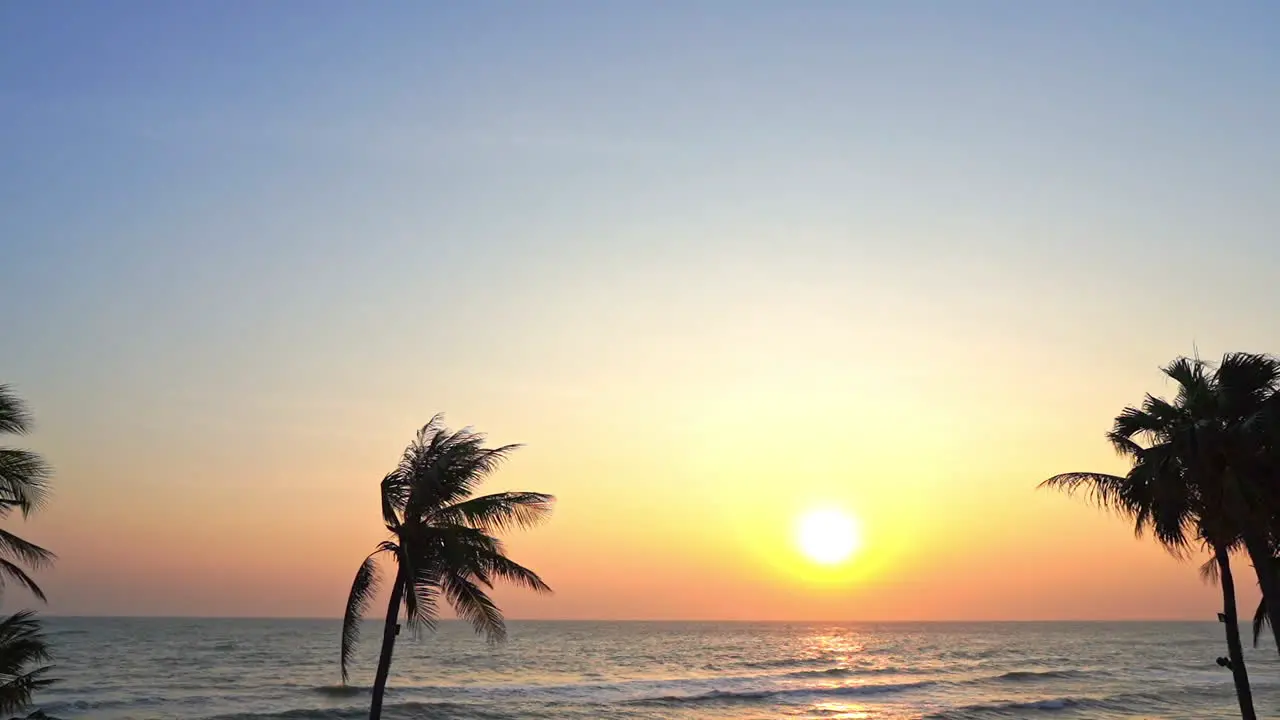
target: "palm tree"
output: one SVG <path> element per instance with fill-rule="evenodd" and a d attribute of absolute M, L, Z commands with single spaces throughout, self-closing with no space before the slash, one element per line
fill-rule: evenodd
<path fill-rule="evenodd" d="M 0 517 L 7 517 L 17 508 L 24 517 L 44 504 L 48 494 L 48 481 L 51 475 L 50 468 L 36 452 L 0 446 Z M 8 579 L 17 582 L 41 600 L 45 600 L 45 594 L 18 563 L 23 563 L 32 568 L 41 568 L 52 564 L 56 556 L 52 553 L 0 528 L 0 589 Z M 31 417 L 25 405 L 6 385 L 0 384 L 0 434 L 23 435 L 31 430 Z"/>
<path fill-rule="evenodd" d="M 1095 501 L 1132 519 L 1139 536 L 1150 530 L 1157 540 L 1175 556 L 1184 557 L 1197 543 L 1210 549 L 1221 581 L 1229 658 L 1243 717 L 1254 717 L 1240 640 L 1233 579 L 1229 560 L 1231 552 L 1256 540 L 1259 531 L 1265 539 L 1270 517 L 1260 510 L 1262 498 L 1244 481 L 1248 474 L 1241 472 L 1259 452 L 1244 442 L 1251 426 L 1245 421 L 1249 397 L 1267 397 L 1275 381 L 1247 382 L 1252 360 L 1261 356 L 1229 355 L 1214 373 L 1203 362 L 1181 358 L 1163 370 L 1180 385 L 1173 403 L 1148 395 L 1141 408 L 1127 408 L 1117 417 L 1108 438 L 1115 449 L 1134 463 L 1125 477 L 1096 473 L 1070 473 L 1052 477 L 1041 485 L 1073 492 L 1084 487 Z M 1267 571 L 1259 570 L 1260 582 Z"/>
<path fill-rule="evenodd" d="M 1148 395 L 1140 409 L 1127 408 L 1117 419 L 1110 437 L 1119 452 L 1132 457 L 1142 440 L 1175 456 L 1194 487 L 1217 496 L 1212 512 L 1221 515 L 1236 535 L 1227 542 L 1229 551 L 1244 550 L 1252 562 L 1263 597 L 1277 600 L 1264 605 L 1280 651 L 1280 579 L 1270 570 L 1278 528 L 1276 511 L 1280 506 L 1280 394 L 1280 361 L 1270 356 L 1246 353 L 1227 353 L 1216 367 L 1198 359 L 1178 358 L 1163 371 L 1179 385 L 1173 403 Z"/>
<path fill-rule="evenodd" d="M 1253 565 L 1264 600 L 1259 609 L 1268 616 L 1280 652 L 1280 579 L 1275 570 L 1276 538 L 1280 536 L 1277 512 L 1280 507 L 1280 422 L 1280 360 L 1270 356 L 1244 353 L 1228 353 L 1209 377 L 1209 395 L 1214 401 L 1194 410 L 1196 423 L 1183 433 L 1181 440 L 1189 452 L 1197 452 L 1202 456 L 1206 475 L 1212 478 L 1215 473 L 1229 496 L 1229 512 L 1233 514 L 1241 533 L 1240 540 Z M 1255 636 L 1262 628 L 1255 621 Z"/>
<path fill-rule="evenodd" d="M 1218 579 L 1223 595 L 1223 614 L 1228 650 L 1228 666 L 1232 673 L 1243 720 L 1256 720 L 1240 635 L 1233 574 L 1230 565 L 1230 543 L 1223 539 L 1231 534 L 1223 532 L 1212 522 L 1204 522 L 1204 510 L 1194 498 L 1196 491 L 1180 479 L 1163 474 L 1170 459 L 1156 453 L 1140 454 L 1128 476 L 1118 476 L 1096 473 L 1069 473 L 1055 476 L 1043 482 L 1040 486 L 1060 489 L 1070 493 L 1083 490 L 1098 504 L 1133 519 L 1138 536 L 1151 532 L 1158 542 L 1177 558 L 1185 557 L 1198 542 L 1212 549 L 1213 557 L 1201 570 L 1206 579 Z"/>
<path fill-rule="evenodd" d="M 485 448 L 485 437 L 468 429 L 451 432 L 438 414 L 418 432 L 416 440 L 407 447 L 398 466 L 381 481 L 382 518 L 390 537 L 365 559 L 356 573 L 344 615 L 341 654 L 342 680 L 348 682 L 348 670 L 359 638 L 360 624 L 378 587 L 376 560 L 385 553 L 395 560 L 396 568 L 386 615 L 380 656 L 372 692 L 370 720 L 379 720 L 402 606 L 408 626 L 415 631 L 435 629 L 441 600 L 451 605 L 459 617 L 471 623 L 476 632 L 495 642 L 506 638 L 503 614 L 486 592 L 499 579 L 543 593 L 551 590 L 534 572 L 510 560 L 494 533 L 517 527 L 530 527 L 548 516 L 555 498 L 546 494 L 530 492 L 504 492 L 471 498 L 472 493 L 517 445 Z"/>
<path fill-rule="evenodd" d="M 47 677 L 49 653 L 37 619 L 32 611 L 21 611 L 0 620 L 0 713 L 18 712 L 29 705 L 33 692 L 54 682 Z M 25 517 L 44 503 L 48 494 L 49 467 L 37 453 L 0 446 L 0 517 L 8 517 L 16 508 Z M 15 581 L 44 602 L 45 594 L 18 563 L 34 568 L 46 567 L 54 561 L 54 554 L 0 528 L 0 589 L 7 580 Z M 31 416 L 25 405 L 6 385 L 0 384 L 0 434 L 23 435 L 31 430 Z"/>

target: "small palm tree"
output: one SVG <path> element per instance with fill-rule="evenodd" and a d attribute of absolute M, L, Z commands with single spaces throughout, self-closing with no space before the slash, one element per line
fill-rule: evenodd
<path fill-rule="evenodd" d="M 362 563 L 355 576 L 344 615 L 341 654 L 342 677 L 344 685 L 358 640 L 361 622 L 378 587 L 376 560 L 385 553 L 397 563 L 387 610 L 379 661 L 372 693 L 370 720 L 379 720 L 402 606 L 410 629 L 435 629 L 441 601 L 449 603 L 458 615 L 491 641 L 506 639 L 503 614 L 485 591 L 496 581 L 505 581 L 540 592 L 551 590 L 534 572 L 510 560 L 494 533 L 516 527 L 530 527 L 548 516 L 555 498 L 538 492 L 506 492 L 475 497 L 471 494 L 517 445 L 484 448 L 484 436 L 467 429 L 451 432 L 439 414 L 418 432 L 416 440 L 407 447 L 397 468 L 383 478 L 381 485 L 382 515 L 389 537 Z"/>
<path fill-rule="evenodd" d="M 48 494 L 49 467 L 36 452 L 0 446 L 0 517 L 8 517 L 16 508 L 25 517 L 44 503 Z M 34 569 L 49 566 L 55 558 L 54 554 L 0 528 L 0 588 L 6 579 L 17 582 L 41 600 L 45 600 L 44 593 L 18 563 L 22 563 Z M 6 385 L 0 384 L 0 434 L 23 435 L 31 430 L 31 417 L 25 405 Z"/>
<path fill-rule="evenodd" d="M 16 712 L 27 707 L 34 691 L 54 682 L 46 677 L 49 654 L 39 623 L 31 611 L 22 611 L 0 620 L 0 713 Z M 0 517 L 8 517 L 16 508 L 24 517 L 44 504 L 48 494 L 49 467 L 37 453 L 0 446 Z M 0 528 L 0 588 L 9 580 L 15 581 L 41 600 L 46 600 L 43 591 L 18 563 L 38 569 L 50 565 L 56 557 L 50 552 Z M 31 417 L 25 405 L 6 385 L 0 384 L 0 434 L 23 435 L 31 430 Z"/>

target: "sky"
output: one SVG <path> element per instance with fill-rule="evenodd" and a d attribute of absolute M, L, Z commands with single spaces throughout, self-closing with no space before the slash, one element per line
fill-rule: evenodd
<path fill-rule="evenodd" d="M 1123 471 L 1102 437 L 1120 408 L 1169 389 L 1158 368 L 1180 354 L 1280 350 L 1280 201 L 1280 6 L 1259 2 L 718 2 L 340 3 L 0 3 L 0 377 L 31 403 L 38 431 L 23 440 L 57 468 L 54 501 L 16 531 L 58 552 L 58 567 L 40 574 L 55 614 L 339 617 L 356 566 L 382 537 L 376 488 L 416 429 L 436 413 L 523 447 L 486 487 L 554 492 L 558 507 L 547 525 L 509 537 L 511 553 L 556 588 L 549 598 L 503 589 L 496 595 L 511 618 L 738 619 L 742 620 L 1213 619 L 1220 595 L 1117 518 L 1035 486 L 1058 471 Z M 835 508 L 858 518 L 864 547 L 849 563 L 819 568 L 796 550 L 794 520 L 811 508 Z"/>

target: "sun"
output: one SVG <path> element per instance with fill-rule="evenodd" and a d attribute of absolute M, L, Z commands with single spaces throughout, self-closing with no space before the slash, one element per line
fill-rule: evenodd
<path fill-rule="evenodd" d="M 838 509 L 817 509 L 809 512 L 799 518 L 797 525 L 797 542 L 802 553 L 817 564 L 834 565 L 846 560 L 860 548 L 861 540 L 854 517 Z"/>

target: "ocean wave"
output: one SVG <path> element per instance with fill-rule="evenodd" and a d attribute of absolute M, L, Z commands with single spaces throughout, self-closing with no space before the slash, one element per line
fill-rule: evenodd
<path fill-rule="evenodd" d="M 805 670 L 787 673 L 778 677 L 793 678 L 809 678 L 832 677 L 839 678 L 852 676 L 858 674 L 875 674 L 879 671 L 873 670 L 865 672 L 845 667 L 832 667 L 820 670 Z"/>
<path fill-rule="evenodd" d="M 631 705 L 672 705 L 739 702 L 751 702 L 772 699 L 815 695 L 845 697 L 865 696 L 908 691 L 935 685 L 930 680 L 920 682 L 838 686 L 817 686 L 771 689 L 758 689 L 738 691 L 713 691 L 692 695 L 672 695 L 632 700 L 625 703 Z"/>
<path fill-rule="evenodd" d="M 829 665 L 832 661 L 831 659 L 811 657 L 805 657 L 801 658 L 791 658 L 763 661 L 745 661 L 737 664 L 740 667 L 744 667 L 754 669 L 772 669 L 798 667 L 811 667 L 816 666 Z"/>
<path fill-rule="evenodd" d="M 1048 670 L 1042 671 L 1018 670 L 1005 673 L 988 679 L 995 681 L 1020 682 L 1061 679 L 1076 679 L 1086 677 L 1089 673 L 1077 670 Z"/>
<path fill-rule="evenodd" d="M 1077 697 L 1060 697 L 1031 701 L 1006 701 L 964 706 L 924 716 L 925 720 L 976 720 L 991 718 L 1025 717 L 1029 714 L 1052 713 L 1068 710 L 1096 710 L 1108 707 L 1107 703 L 1098 699 Z"/>
<path fill-rule="evenodd" d="M 840 666 L 816 670 L 801 670 L 774 677 L 797 678 L 846 677 L 886 675 L 915 675 L 932 672 L 915 668 L 903 668 L 891 666 L 861 668 Z"/>
<path fill-rule="evenodd" d="M 437 720 L 507 720 L 515 716 L 470 704 L 441 702 L 403 702 L 384 705 L 384 716 L 392 720 L 427 717 Z M 368 717 L 369 707 L 362 705 L 358 707 L 332 708 L 297 708 L 271 713 L 240 713 L 214 716 L 204 720 L 362 720 Z"/>
<path fill-rule="evenodd" d="M 1066 711 L 1075 712 L 1083 711 L 1090 714 L 1104 712 L 1121 714 L 1125 716 L 1138 713 L 1153 713 L 1160 714 L 1177 710 L 1185 710 L 1188 706 L 1183 702 L 1172 698 L 1165 694 L 1130 693 L 1098 697 L 1076 696 L 1050 697 L 1036 700 L 1014 701 L 1010 700 L 964 706 L 950 709 L 924 716 L 923 720 L 985 720 L 999 718 L 1048 716 Z"/>
<path fill-rule="evenodd" d="M 329 697 L 351 697 L 363 694 L 369 693 L 372 688 L 347 685 L 328 685 L 309 688 L 311 691 Z"/>

